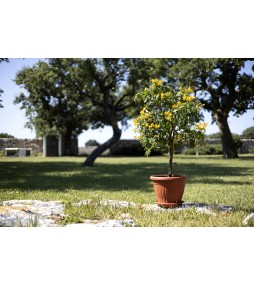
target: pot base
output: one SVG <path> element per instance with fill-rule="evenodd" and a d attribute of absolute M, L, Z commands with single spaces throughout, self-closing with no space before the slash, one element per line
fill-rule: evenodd
<path fill-rule="evenodd" d="M 162 203 L 156 202 L 156 203 L 159 207 L 166 208 L 174 208 L 182 206 L 182 205 L 184 201 L 180 201 L 182 202 L 170 203 Z"/>

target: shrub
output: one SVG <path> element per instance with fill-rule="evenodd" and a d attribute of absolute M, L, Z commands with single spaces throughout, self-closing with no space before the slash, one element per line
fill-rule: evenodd
<path fill-rule="evenodd" d="M 183 151 L 183 154 L 190 155 L 195 155 L 198 150 L 198 154 L 202 155 L 206 155 L 221 154 L 223 153 L 222 148 L 223 147 L 219 144 L 220 145 L 208 145 L 202 146 L 197 149 L 187 149 Z"/>
<path fill-rule="evenodd" d="M 33 156 L 38 157 L 43 156 L 43 153 L 41 152 L 35 152 L 34 151 Z"/>
<path fill-rule="evenodd" d="M 110 154 L 114 156 L 144 156 L 145 152 L 145 151 L 140 142 L 136 140 L 120 140 L 120 141 L 110 148 Z M 162 153 L 157 151 L 153 151 L 152 150 L 151 155 L 162 155 Z"/>
<path fill-rule="evenodd" d="M 86 147 L 91 146 L 98 146 L 101 144 L 99 143 L 95 140 L 88 140 L 85 144 Z"/>
<path fill-rule="evenodd" d="M 0 133 L 0 138 L 14 138 L 14 136 L 7 133 Z"/>
<path fill-rule="evenodd" d="M 250 149 L 249 153 L 254 154 L 254 146 L 250 147 Z"/>
<path fill-rule="evenodd" d="M 193 149 L 185 149 L 182 153 L 186 155 L 195 155 L 197 150 Z"/>
<path fill-rule="evenodd" d="M 237 152 L 239 152 L 242 145 L 243 144 L 239 135 L 235 134 L 233 134 L 233 138 L 235 146 L 237 150 Z"/>

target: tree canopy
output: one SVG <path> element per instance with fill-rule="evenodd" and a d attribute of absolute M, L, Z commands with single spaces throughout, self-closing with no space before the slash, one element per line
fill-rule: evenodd
<path fill-rule="evenodd" d="M 205 109 L 211 112 L 213 119 L 216 123 L 218 125 L 222 141 L 224 157 L 232 158 L 237 156 L 237 152 L 234 145 L 233 138 L 228 123 L 228 116 L 231 111 L 236 117 L 243 114 L 250 109 L 254 109 L 254 76 L 242 72 L 243 67 L 248 59 L 229 59 L 212 59 L 214 58 L 202 59 L 197 58 L 193 59 L 180 59 L 173 61 L 167 61 L 171 64 L 169 71 L 166 75 L 169 81 L 176 85 L 183 84 L 187 86 L 191 86 L 195 91 L 196 95 L 203 104 Z"/>
<path fill-rule="evenodd" d="M 35 128 L 36 134 L 40 136 L 44 134 L 58 134 L 71 133 L 77 135 L 81 133 L 83 129 L 87 128 L 87 117 L 84 108 L 85 100 L 70 83 L 70 77 L 75 75 L 75 60 L 62 59 L 60 60 L 49 60 L 49 62 L 40 61 L 32 67 L 26 67 L 17 73 L 15 80 L 16 84 L 17 84 L 24 88 L 27 92 L 23 92 L 15 98 L 14 104 L 18 104 L 21 103 L 21 109 L 25 109 L 28 120 L 26 126 L 30 128 Z"/>
<path fill-rule="evenodd" d="M 122 131 L 118 123 L 125 127 L 127 126 L 127 121 L 137 113 L 138 107 L 133 100 L 135 94 L 146 85 L 148 80 L 149 80 L 151 63 L 142 59 L 105 58 L 107 59 L 89 59 L 81 60 L 79 67 L 81 74 L 83 73 L 80 78 L 81 84 L 85 81 L 85 85 L 83 84 L 83 89 L 79 88 L 79 92 L 89 98 L 92 106 L 90 110 L 90 126 L 93 128 L 108 126 L 112 126 L 113 135 L 109 140 L 99 146 L 89 155 L 84 163 L 84 166 L 92 166 L 96 158 L 100 155 L 107 149 L 114 145 L 120 139 Z M 77 81 L 76 86 L 80 85 Z"/>
<path fill-rule="evenodd" d="M 25 109 L 28 120 L 27 127 L 35 127 L 37 135 L 62 133 L 79 134 L 85 129 L 89 127 L 93 129 L 106 126 L 111 126 L 113 131 L 113 136 L 106 142 L 98 147 L 87 159 L 85 163 L 86 166 L 91 166 L 96 158 L 104 151 L 118 141 L 121 136 L 121 130 L 118 124 L 119 122 L 123 127 L 127 126 L 127 122 L 137 111 L 137 105 L 134 105 L 133 100 L 134 95 L 147 83 L 149 76 L 149 67 L 152 64 L 142 59 L 112 59 L 109 58 L 105 59 L 49 59 L 48 62 L 39 62 L 31 68 L 23 68 L 16 76 L 15 82 L 28 92 L 19 94 L 15 100 L 16 104 L 22 104 L 21 108 Z"/>
<path fill-rule="evenodd" d="M 246 139 L 254 139 L 254 126 L 252 127 L 250 127 L 244 130 L 241 135 L 241 138 Z"/>
<path fill-rule="evenodd" d="M 46 62 L 40 61 L 32 67 L 25 67 L 16 74 L 15 82 L 26 90 L 15 97 L 14 104 L 21 104 L 21 109 L 25 109 L 26 115 L 28 119 L 26 126 L 36 131 L 37 136 L 50 135 L 62 135 L 65 142 L 65 155 L 73 155 L 72 144 L 72 138 L 80 134 L 83 130 L 88 128 L 88 114 L 87 110 L 91 108 L 85 97 L 77 91 L 75 86 L 71 82 L 72 78 L 78 76 L 76 66 L 79 60 L 69 59 L 53 59 Z"/>

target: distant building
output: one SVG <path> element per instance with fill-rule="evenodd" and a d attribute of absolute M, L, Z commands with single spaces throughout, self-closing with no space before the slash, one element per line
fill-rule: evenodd
<path fill-rule="evenodd" d="M 77 136 L 73 136 L 69 139 L 67 140 L 65 136 L 59 135 L 60 136 L 50 135 L 45 135 L 43 138 L 43 156 L 78 156 L 78 141 Z"/>
<path fill-rule="evenodd" d="M 24 156 L 37 155 L 42 155 L 46 157 L 50 156 L 78 156 L 78 141 L 77 136 L 73 136 L 68 140 L 63 136 L 55 136 L 50 135 L 42 137 L 44 139 L 28 139 L 6 138 L 0 138 L 0 152 L 2 152 L 6 155 Z"/>

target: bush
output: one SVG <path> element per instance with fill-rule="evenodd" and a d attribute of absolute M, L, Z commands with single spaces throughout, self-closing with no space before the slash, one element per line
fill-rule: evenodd
<path fill-rule="evenodd" d="M 85 144 L 86 147 L 91 146 L 99 146 L 100 144 L 95 140 L 88 140 Z"/>
<path fill-rule="evenodd" d="M 222 148 L 223 147 L 219 144 L 215 145 L 208 145 L 202 146 L 197 149 L 187 149 L 183 151 L 183 154 L 190 155 L 195 155 L 198 150 L 198 152 L 199 155 L 206 155 L 221 154 L 223 153 Z"/>
<path fill-rule="evenodd" d="M 136 140 L 120 140 L 120 141 L 110 148 L 110 154 L 114 156 L 144 156 L 145 152 L 145 151 L 140 142 Z M 158 151 L 153 151 L 152 150 L 151 155 L 162 155 L 162 153 Z"/>
<path fill-rule="evenodd" d="M 254 154 L 254 146 L 250 147 L 250 149 L 249 153 Z"/>
<path fill-rule="evenodd" d="M 43 156 L 43 153 L 41 152 L 35 152 L 34 151 L 33 156 L 38 157 Z"/>
<path fill-rule="evenodd" d="M 14 136 L 7 133 L 0 133 L 0 138 L 16 138 Z"/>
<path fill-rule="evenodd" d="M 239 152 L 242 145 L 243 144 L 239 135 L 235 134 L 233 134 L 233 138 L 235 146 L 237 150 L 237 152 Z"/>
<path fill-rule="evenodd" d="M 193 149 L 185 149 L 182 153 L 186 155 L 195 155 L 197 150 Z"/>

